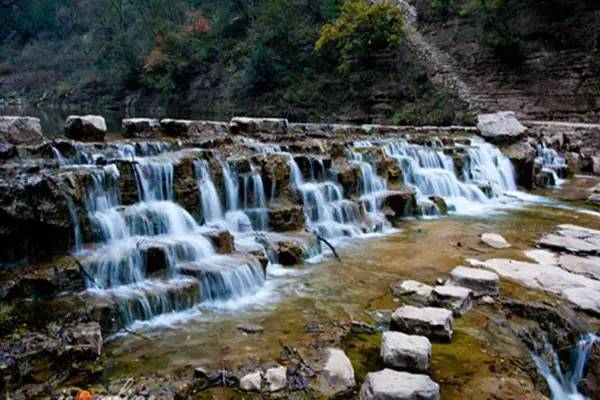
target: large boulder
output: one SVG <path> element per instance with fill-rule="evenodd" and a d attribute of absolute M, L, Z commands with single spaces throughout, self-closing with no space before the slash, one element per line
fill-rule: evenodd
<path fill-rule="evenodd" d="M 101 116 L 93 115 L 80 116 L 72 115 L 67 118 L 64 129 L 66 137 L 78 141 L 103 141 L 107 130 L 105 119 Z"/>
<path fill-rule="evenodd" d="M 21 145 L 35 145 L 43 143 L 43 136 L 41 124 L 39 118 L 15 116 L 0 116 L 0 144 Z"/>
<path fill-rule="evenodd" d="M 205 137 L 207 138 L 222 137 L 228 134 L 229 127 L 227 123 L 223 122 L 192 120 L 168 119 L 162 119 L 160 122 L 160 130 L 164 135 L 179 138 Z"/>
<path fill-rule="evenodd" d="M 383 361 L 386 366 L 394 369 L 411 371 L 416 372 L 423 372 L 427 371 L 432 350 L 432 346 L 429 340 L 423 336 L 407 335 L 400 332 L 385 332 L 382 337 L 381 354 Z"/>
<path fill-rule="evenodd" d="M 389 369 L 385 369 L 381 371 L 369 373 L 361 389 L 359 396 L 359 400 L 439 400 L 439 385 L 426 375 L 412 374 L 405 372 L 399 372 Z"/>
<path fill-rule="evenodd" d="M 263 133 L 280 134 L 287 133 L 289 125 L 287 119 L 281 118 L 262 118 L 240 117 L 233 117 L 230 122 L 230 130 L 232 134 L 248 133 L 246 134 Z"/>
<path fill-rule="evenodd" d="M 154 138 L 160 136 L 160 124 L 157 119 L 143 118 L 131 118 L 127 119 L 122 119 L 122 136 L 130 138 Z"/>
<path fill-rule="evenodd" d="M 412 306 L 402 306 L 392 313 L 390 329 L 400 331 L 408 334 L 425 336 L 432 340 L 437 341 L 448 342 L 451 340 L 453 332 L 453 319 L 452 312 L 446 309 L 431 307 L 425 307 L 421 308 Z"/>
<path fill-rule="evenodd" d="M 500 112 L 488 114 L 482 114 L 478 115 L 478 120 L 477 127 L 479 130 L 482 137 L 491 142 L 496 143 L 508 143 L 515 142 L 522 138 L 527 128 L 520 123 L 513 112 L 506 111 L 504 112 Z"/>
<path fill-rule="evenodd" d="M 499 277 L 497 273 L 476 268 L 469 268 L 461 266 L 457 266 L 451 273 L 451 277 L 447 285 L 464 287 L 472 290 L 475 297 L 487 296 L 485 295 L 496 296 L 499 294 Z"/>

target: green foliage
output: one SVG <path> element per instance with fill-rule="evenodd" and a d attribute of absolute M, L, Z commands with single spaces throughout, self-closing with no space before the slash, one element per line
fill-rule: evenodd
<path fill-rule="evenodd" d="M 325 24 L 321 30 L 320 36 L 315 46 L 316 51 L 333 48 L 338 54 L 339 60 L 338 68 L 340 72 L 347 73 L 356 65 L 360 65 L 371 59 L 376 55 L 396 48 L 399 40 L 403 37 L 403 16 L 399 8 L 386 3 L 379 3 L 372 5 L 363 0 L 346 3 L 342 9 L 340 17 L 330 23 Z"/>

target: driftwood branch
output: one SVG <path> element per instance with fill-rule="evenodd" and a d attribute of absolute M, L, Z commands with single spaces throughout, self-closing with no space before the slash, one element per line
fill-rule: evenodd
<path fill-rule="evenodd" d="M 337 261 L 341 263 L 342 262 L 341 258 L 338 253 L 334 246 L 327 240 L 323 237 L 318 234 L 313 232 L 313 233 L 318 240 L 326 244 L 331 250 L 333 254 Z"/>

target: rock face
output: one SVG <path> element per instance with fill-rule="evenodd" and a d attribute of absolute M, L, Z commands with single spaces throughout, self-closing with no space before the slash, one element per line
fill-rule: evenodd
<path fill-rule="evenodd" d="M 305 217 L 302 206 L 290 206 L 288 207 L 283 207 L 268 210 L 268 223 L 271 230 L 278 232 L 296 231 L 304 229 Z"/>
<path fill-rule="evenodd" d="M 439 385 L 434 382 L 427 376 L 394 371 L 390 369 L 384 369 L 384 370 L 368 374 L 359 394 L 360 400 L 439 400 Z"/>
<path fill-rule="evenodd" d="M 468 268 L 461 266 L 454 269 L 451 273 L 451 278 L 448 284 L 450 285 L 464 287 L 472 290 L 475 296 L 478 297 L 487 295 L 494 296 L 499 295 L 499 276 L 495 273 L 492 272 L 474 268 Z"/>
<path fill-rule="evenodd" d="M 498 234 L 494 233 L 483 233 L 481 236 L 481 241 L 491 247 L 498 249 L 504 249 L 512 247 L 506 240 L 505 238 Z"/>
<path fill-rule="evenodd" d="M 415 372 L 424 372 L 428 370 L 432 347 L 430 342 L 425 336 L 419 336 L 407 335 L 400 332 L 385 332 L 382 337 L 381 356 L 385 365 L 390 368 Z"/>
<path fill-rule="evenodd" d="M 402 191 L 390 191 L 384 198 L 382 204 L 382 208 L 389 218 L 398 218 L 415 215 L 417 211 L 417 206 L 415 193 L 411 190 L 404 190 Z"/>
<path fill-rule="evenodd" d="M 267 133 L 281 134 L 287 132 L 289 125 L 287 119 L 277 118 L 261 118 L 239 117 L 233 117 L 230 122 L 230 129 L 231 133 L 236 134 L 242 133 L 253 134 L 262 132 Z"/>
<path fill-rule="evenodd" d="M 446 309 L 431 307 L 425 307 L 421 308 L 410 306 L 403 306 L 394 311 L 391 318 L 391 329 L 413 335 L 420 335 L 425 336 L 434 341 L 448 342 L 452 339 L 453 329 L 453 321 L 452 312 Z"/>
<path fill-rule="evenodd" d="M 473 303 L 471 290 L 462 287 L 454 286 L 436 286 L 432 292 L 431 301 L 432 306 L 444 308 L 451 310 L 455 316 L 461 316 L 467 313 L 472 307 Z"/>
<path fill-rule="evenodd" d="M 105 119 L 101 116 L 93 115 L 87 115 L 85 116 L 69 116 L 66 121 L 64 131 L 67 138 L 80 141 L 103 141 L 107 130 Z"/>
<path fill-rule="evenodd" d="M 0 116 L 0 144 L 17 145 L 35 145 L 43 143 L 43 136 L 41 124 L 39 118 L 14 116 Z"/>
<path fill-rule="evenodd" d="M 329 398 L 350 391 L 356 385 L 354 369 L 349 359 L 341 349 L 330 348 L 326 350 L 327 355 L 325 364 L 318 378 L 318 390 Z"/>
<path fill-rule="evenodd" d="M 122 136 L 129 138 L 154 138 L 160 136 L 160 123 L 157 119 L 143 118 L 132 118 L 128 119 L 122 119 Z"/>
<path fill-rule="evenodd" d="M 508 143 L 518 141 L 523 135 L 527 128 L 518 121 L 513 112 L 508 111 L 489 114 L 481 114 L 477 116 L 478 120 L 477 127 L 479 130 L 481 135 L 487 140 L 494 143 Z"/>

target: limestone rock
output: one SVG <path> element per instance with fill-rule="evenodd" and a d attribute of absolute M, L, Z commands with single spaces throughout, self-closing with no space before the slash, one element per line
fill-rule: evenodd
<path fill-rule="evenodd" d="M 587 202 L 591 204 L 596 206 L 600 206 L 600 194 L 593 194 L 588 197 Z"/>
<path fill-rule="evenodd" d="M 266 370 L 266 379 L 268 386 L 268 392 L 274 392 L 279 391 L 287 386 L 287 371 L 285 367 L 281 366 L 275 367 Z"/>
<path fill-rule="evenodd" d="M 541 246 L 556 250 L 582 254 L 600 254 L 600 230 L 596 230 L 569 224 L 558 225 L 556 230 L 542 237 L 538 242 Z"/>
<path fill-rule="evenodd" d="M 251 391 L 260 392 L 261 388 L 262 377 L 260 371 L 256 371 L 243 376 L 240 380 L 240 389 L 244 391 Z"/>
<path fill-rule="evenodd" d="M 478 120 L 477 127 L 479 130 L 481 135 L 487 140 L 494 143 L 505 143 L 518 141 L 523 135 L 527 128 L 520 123 L 513 112 L 507 111 L 488 114 L 481 114 L 477 116 Z"/>
<path fill-rule="evenodd" d="M 160 124 L 159 120 L 155 119 L 147 118 L 130 118 L 126 119 L 123 119 L 121 128 L 122 130 L 122 136 L 130 138 L 154 138 L 160 136 Z"/>
<path fill-rule="evenodd" d="M 246 133 L 250 134 L 257 133 L 264 133 L 281 134 L 287 132 L 289 124 L 287 119 L 279 118 L 262 118 L 240 117 L 233 117 L 230 122 L 230 130 L 233 134 Z"/>
<path fill-rule="evenodd" d="M 485 296 L 486 295 L 495 296 L 499 294 L 499 277 L 496 273 L 476 268 L 468 268 L 461 266 L 457 266 L 451 273 L 451 277 L 448 284 L 454 286 L 461 286 L 472 290 L 475 297 Z"/>
<path fill-rule="evenodd" d="M 433 290 L 432 286 L 417 281 L 411 280 L 406 280 L 397 283 L 394 287 L 393 292 L 395 296 L 399 297 L 414 294 L 425 299 L 429 298 Z"/>
<path fill-rule="evenodd" d="M 494 248 L 499 249 L 504 249 L 512 247 L 506 240 L 505 238 L 498 234 L 494 233 L 483 233 L 481 236 L 481 241 L 486 244 Z"/>
<path fill-rule="evenodd" d="M 382 200 L 382 209 L 390 218 L 400 218 L 414 215 L 417 211 L 417 205 L 415 192 L 409 189 L 401 191 L 389 191 Z"/>
<path fill-rule="evenodd" d="M 369 373 L 361 389 L 359 396 L 359 400 L 439 400 L 439 385 L 431 380 L 428 376 L 394 371 L 390 369 L 385 369 L 381 371 Z"/>
<path fill-rule="evenodd" d="M 457 286 L 436 286 L 432 293 L 431 304 L 432 306 L 444 308 L 451 310 L 455 316 L 460 316 L 465 314 L 473 307 L 473 300 L 472 291 L 469 289 Z"/>
<path fill-rule="evenodd" d="M 227 254 L 231 253 L 235 250 L 235 246 L 234 239 L 232 235 L 229 231 L 225 230 L 218 230 L 214 231 L 211 231 L 204 234 L 212 243 L 216 250 L 220 254 Z"/>
<path fill-rule="evenodd" d="M 304 250 L 301 244 L 297 241 L 289 240 L 281 241 L 276 243 L 276 251 L 279 264 L 284 266 L 288 266 L 300 264 L 304 262 Z"/>
<path fill-rule="evenodd" d="M 270 229 L 276 232 L 282 232 L 302 230 L 305 223 L 305 215 L 302 206 L 288 206 L 290 207 L 269 208 L 268 213 L 268 222 Z"/>
<path fill-rule="evenodd" d="M 107 130 L 105 119 L 101 116 L 93 115 L 80 116 L 72 115 L 67 118 L 64 129 L 66 137 L 74 140 L 83 141 L 103 141 Z"/>
<path fill-rule="evenodd" d="M 162 119 L 160 122 L 160 131 L 167 136 L 182 138 L 203 137 L 210 138 L 227 136 L 229 127 L 227 123 L 212 121 L 191 120 L 169 119 Z"/>
<path fill-rule="evenodd" d="M 382 337 L 381 356 L 385 365 L 390 368 L 415 372 L 424 372 L 428 370 L 432 347 L 430 341 L 426 337 L 422 336 L 407 335 L 402 332 L 384 332 Z"/>
<path fill-rule="evenodd" d="M 42 127 L 39 119 L 31 117 L 11 116 L 0 116 L 0 144 L 19 145 L 34 145 L 41 144 L 43 141 Z"/>
<path fill-rule="evenodd" d="M 440 341 L 447 342 L 451 340 L 453 332 L 453 321 L 452 312 L 443 308 L 427 307 L 420 308 L 411 306 L 402 306 L 392 313 L 391 324 L 391 329 L 413 335 L 423 335 L 434 341 Z"/>
<path fill-rule="evenodd" d="M 326 361 L 324 366 L 319 375 L 317 387 L 319 391 L 328 397 L 333 397 L 336 395 L 348 392 L 356 385 L 354 369 L 349 359 L 342 350 L 333 348 L 326 349 Z"/>

